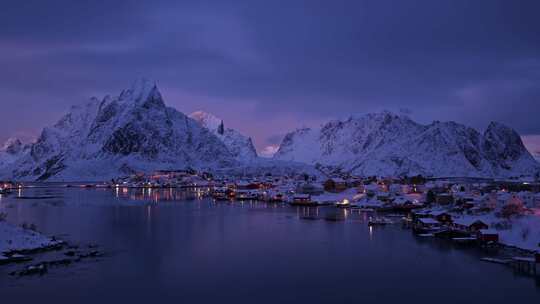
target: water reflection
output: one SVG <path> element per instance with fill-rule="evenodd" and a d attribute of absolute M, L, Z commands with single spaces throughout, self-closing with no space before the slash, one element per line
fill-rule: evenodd
<path fill-rule="evenodd" d="M 161 202 L 195 200 L 200 200 L 208 196 L 211 190 L 207 188 L 202 189 L 202 188 L 183 189 L 179 188 L 135 188 L 115 187 L 114 191 L 116 198 L 123 199 L 127 199 L 137 201 L 148 201 L 156 203 Z M 103 189 L 100 191 L 109 191 L 109 189 Z"/>
<path fill-rule="evenodd" d="M 0 270 L 0 291 L 2 299 L 33 303 L 43 300 L 62 302 L 68 297 L 73 302 L 89 302 L 128 301 L 133 303 L 162 302 L 164 294 L 170 302 L 215 303 L 226 297 L 237 303 L 357 303 L 396 303 L 405 299 L 421 303 L 434 302 L 440 303 L 473 302 L 505 303 L 509 290 L 516 301 L 532 303 L 540 298 L 534 279 L 513 275 L 509 269 L 478 261 L 483 253 L 476 250 L 459 248 L 446 241 L 428 240 L 415 237 L 399 225 L 383 227 L 367 227 L 370 214 L 357 210 L 328 207 L 291 207 L 285 204 L 270 204 L 254 201 L 215 201 L 207 197 L 204 189 L 125 189 L 24 189 L 22 196 L 50 195 L 55 198 L 40 200 L 17 199 L 15 194 L 3 199 L 1 204 L 16 206 L 8 209 L 8 220 L 14 223 L 32 222 L 47 234 L 63 234 L 71 240 L 96 242 L 115 254 L 95 265 L 60 270 L 40 279 L 14 282 Z"/>

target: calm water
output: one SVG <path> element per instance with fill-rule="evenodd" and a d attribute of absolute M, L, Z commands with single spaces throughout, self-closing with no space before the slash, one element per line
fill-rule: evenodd
<path fill-rule="evenodd" d="M 476 299 L 486 303 L 507 303 L 509 299 L 531 303 L 540 300 L 540 283 L 535 279 L 515 274 L 504 266 L 480 262 L 481 253 L 474 249 L 462 249 L 437 240 L 419 240 L 399 225 L 369 229 L 366 224 L 366 215 L 348 212 L 346 221 L 336 222 L 300 219 L 307 214 L 322 216 L 336 212 L 330 208 L 306 209 L 260 203 L 215 203 L 196 192 L 158 191 L 128 191 L 69 189 L 33 189 L 24 191 L 21 196 L 44 195 L 52 197 L 45 200 L 22 200 L 9 197 L 0 199 L 0 209 L 9 213 L 8 221 L 15 223 L 34 222 L 40 231 L 78 243 L 95 242 L 111 254 L 98 261 L 86 261 L 69 267 L 52 269 L 44 277 L 14 278 L 7 275 L 8 268 L 0 266 L 0 294 L 2 300 L 15 300 L 19 303 L 42 301 L 101 303 L 116 302 L 147 303 L 151 301 L 183 303 L 343 303 L 396 303 L 400 301 L 423 303 L 469 303 Z"/>

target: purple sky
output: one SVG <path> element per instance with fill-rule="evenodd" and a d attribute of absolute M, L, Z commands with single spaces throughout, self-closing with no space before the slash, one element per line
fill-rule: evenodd
<path fill-rule="evenodd" d="M 72 105 L 93 96 L 118 93 L 136 78 L 145 77 L 156 80 L 168 104 L 187 114 L 197 110 L 210 112 L 224 119 L 227 125 L 253 137 L 258 149 L 279 143 L 284 133 L 298 127 L 317 124 L 330 118 L 385 109 L 396 111 L 407 109 L 413 119 L 426 123 L 436 120 L 455 120 L 483 130 L 492 119 L 508 124 L 524 135 L 540 135 L 540 1 L 453 0 L 445 1 L 320 1 L 316 0 L 258 1 L 90 1 L 19 1 L 3 0 L 0 12 L 0 68 L 1 142 L 13 135 L 27 137 L 37 134 L 43 126 L 54 122 Z M 527 142 L 539 148 L 540 136 L 527 136 Z"/>

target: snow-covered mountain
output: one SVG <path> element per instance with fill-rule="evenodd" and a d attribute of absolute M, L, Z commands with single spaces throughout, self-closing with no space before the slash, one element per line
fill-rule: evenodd
<path fill-rule="evenodd" d="M 201 111 L 197 111 L 189 115 L 189 117 L 195 120 L 202 126 L 210 131 L 220 139 L 234 156 L 234 157 L 240 161 L 249 161 L 257 158 L 257 153 L 252 142 L 251 138 L 245 136 L 233 129 L 225 127 L 223 120 L 218 118 L 212 114 Z"/>
<path fill-rule="evenodd" d="M 499 177 L 522 175 L 531 175 L 537 173 L 540 167 L 524 146 L 519 135 L 513 130 L 499 123 L 492 122 L 483 134 L 474 129 L 452 122 L 437 122 L 427 125 L 418 124 L 407 117 L 386 112 L 358 116 L 352 116 L 348 119 L 331 121 L 318 128 L 305 128 L 286 134 L 274 159 L 335 166 L 362 175 L 413 175 L 420 174 L 434 176 L 462 176 Z"/>
<path fill-rule="evenodd" d="M 20 151 L 21 145 L 15 141 L 2 150 L 4 155 L 12 151 L 19 156 L 0 166 L 0 177 L 22 180 L 104 180 L 124 174 L 161 169 L 181 169 L 186 167 L 211 168 L 236 165 L 235 157 L 218 137 L 195 121 L 177 110 L 166 106 L 156 85 L 146 80 L 139 80 L 129 89 L 125 90 L 117 97 L 106 96 L 103 100 L 92 98 L 89 102 L 74 107 L 53 126 L 45 128 L 35 143 L 31 144 L 24 153 Z"/>
<path fill-rule="evenodd" d="M 14 163 L 26 153 L 29 151 L 29 145 L 24 145 L 19 139 L 15 138 L 9 138 L 3 145 L 0 149 L 0 168 L 5 167 Z"/>

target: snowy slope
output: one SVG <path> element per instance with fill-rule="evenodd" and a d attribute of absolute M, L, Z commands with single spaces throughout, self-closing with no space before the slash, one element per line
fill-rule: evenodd
<path fill-rule="evenodd" d="M 435 122 L 429 125 L 423 125 L 415 122 L 405 116 L 396 115 L 390 112 L 383 112 L 358 116 L 352 116 L 348 119 L 331 121 L 318 128 L 305 128 L 286 134 L 274 159 L 299 161 L 311 164 L 331 165 L 363 175 L 414 175 L 419 174 L 437 176 L 507 176 L 536 174 L 540 167 L 523 145 L 518 134 L 506 126 L 496 123 L 491 123 L 483 135 L 474 129 L 452 122 Z"/>
<path fill-rule="evenodd" d="M 29 151 L 29 146 L 22 143 L 19 139 L 15 138 L 9 138 L 0 149 L 0 168 L 2 168 L 12 164 L 20 158 Z"/>
<path fill-rule="evenodd" d="M 177 110 L 166 106 L 156 85 L 146 80 L 139 80 L 129 89 L 125 90 L 117 97 L 106 96 L 102 101 L 94 98 L 82 105 L 75 106 L 53 126 L 45 128 L 35 143 L 30 146 L 27 152 L 10 164 L 0 167 L 0 177 L 24 180 L 105 180 L 125 174 L 160 169 L 181 169 L 189 166 L 198 168 L 232 166 L 236 161 L 223 142 L 211 132 Z"/>
<path fill-rule="evenodd" d="M 253 145 L 251 138 L 245 136 L 233 129 L 224 127 L 224 121 L 211 114 L 200 111 L 196 111 L 188 116 L 196 121 L 215 135 L 221 140 L 236 159 L 240 161 L 250 161 L 257 158 L 257 153 Z"/>

